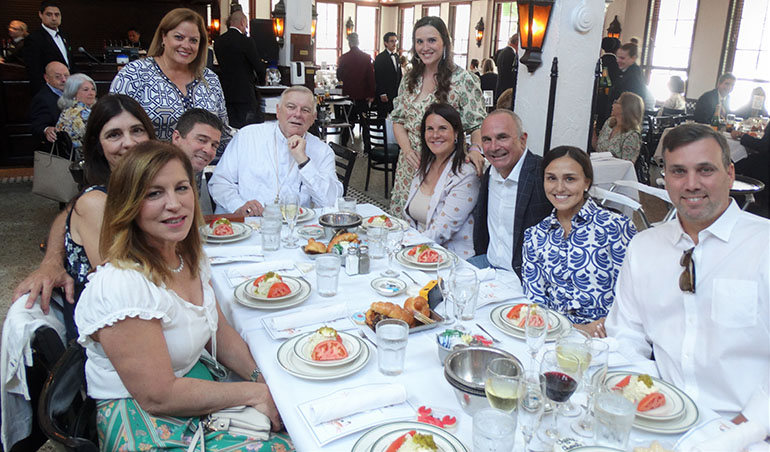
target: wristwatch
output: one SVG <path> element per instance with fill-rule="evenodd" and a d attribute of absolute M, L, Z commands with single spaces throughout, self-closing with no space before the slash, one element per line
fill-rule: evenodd
<path fill-rule="evenodd" d="M 261 372 L 259 368 L 257 366 L 251 374 L 249 378 L 251 382 L 257 382 L 258 379 L 261 374 Z"/>
<path fill-rule="evenodd" d="M 300 170 L 306 166 L 309 162 L 310 160 L 309 156 L 304 162 L 298 165 L 298 169 L 300 169 Z"/>

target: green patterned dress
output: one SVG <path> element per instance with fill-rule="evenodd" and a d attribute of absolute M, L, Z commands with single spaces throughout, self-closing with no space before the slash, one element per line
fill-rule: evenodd
<path fill-rule="evenodd" d="M 468 135 L 473 131 L 479 128 L 486 114 L 483 104 L 483 97 L 478 78 L 466 70 L 457 67 L 451 78 L 451 88 L 447 97 L 447 103 L 457 109 L 460 114 L 465 131 Z M 422 89 L 422 77 L 418 81 L 414 93 L 407 91 L 407 77 L 403 77 L 399 88 L 398 95 L 394 100 L 394 109 L 391 115 L 392 122 L 400 124 L 406 129 L 412 149 L 419 153 L 420 149 L 420 126 L 423 115 L 429 105 L 436 102 L 435 93 L 430 93 L 421 100 L 417 99 Z M 409 193 L 412 180 L 417 172 L 407 163 L 404 153 L 400 153 L 397 164 L 394 185 L 392 190 L 389 210 L 392 215 L 402 219 L 404 209 Z"/>

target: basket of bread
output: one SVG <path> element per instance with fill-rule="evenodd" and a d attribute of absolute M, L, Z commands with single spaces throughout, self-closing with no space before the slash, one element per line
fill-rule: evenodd
<path fill-rule="evenodd" d="M 377 323 L 381 320 L 391 318 L 402 320 L 408 324 L 410 328 L 410 333 L 433 328 L 444 321 L 443 317 L 436 313 L 430 308 L 427 300 L 420 296 L 407 298 L 403 306 L 395 303 L 379 301 L 373 302 L 365 314 L 365 323 L 374 331 Z"/>

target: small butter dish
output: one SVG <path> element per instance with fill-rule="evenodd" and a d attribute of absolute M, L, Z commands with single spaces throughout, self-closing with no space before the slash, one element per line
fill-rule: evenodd
<path fill-rule="evenodd" d="M 404 292 L 407 286 L 405 282 L 399 279 L 386 277 L 375 278 L 371 283 L 371 287 L 379 294 L 386 297 L 391 297 Z"/>

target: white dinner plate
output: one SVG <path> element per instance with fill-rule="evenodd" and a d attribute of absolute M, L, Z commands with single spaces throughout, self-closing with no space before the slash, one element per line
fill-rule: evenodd
<path fill-rule="evenodd" d="M 699 417 L 699 410 L 693 400 L 684 392 L 672 385 L 662 380 L 656 378 L 655 381 L 660 387 L 665 386 L 677 394 L 683 401 L 684 407 L 684 411 L 680 417 L 672 420 L 653 420 L 641 418 L 636 415 L 633 426 L 640 430 L 660 434 L 677 434 L 685 432 L 697 424 Z M 627 375 L 636 374 L 625 371 L 612 371 L 607 374 L 605 381 L 611 381 L 617 378 L 618 381 Z"/>
<path fill-rule="evenodd" d="M 500 311 L 500 318 L 510 327 L 523 333 L 525 332 L 524 327 L 520 327 L 507 317 L 508 312 L 519 304 L 515 304 L 510 306 L 510 308 Z M 561 327 L 561 320 L 554 311 L 548 309 L 549 325 L 549 332 Z M 522 304 L 528 305 L 526 302 Z M 523 310 L 526 308 L 522 308 L 522 312 Z"/>
<path fill-rule="evenodd" d="M 342 359 L 331 361 L 316 361 L 311 358 L 312 350 L 310 346 L 310 337 L 316 333 L 312 332 L 301 336 L 295 344 L 293 348 L 296 357 L 302 361 L 313 366 L 324 367 L 333 367 L 350 363 L 358 357 L 365 346 L 362 342 L 360 338 L 344 332 L 338 332 L 342 339 L 342 343 L 349 355 Z"/>
<path fill-rule="evenodd" d="M 207 225 L 201 226 L 199 230 L 202 236 L 208 243 L 217 244 L 229 243 L 242 240 L 250 236 L 254 229 L 245 223 L 235 222 L 231 222 L 234 234 L 227 236 L 213 236 L 211 227 Z"/>
<path fill-rule="evenodd" d="M 490 319 L 495 327 L 505 334 L 518 339 L 526 340 L 526 335 L 523 329 L 513 328 L 508 322 L 503 320 L 503 312 L 507 312 L 510 308 L 519 303 L 507 304 L 495 307 L 490 313 Z M 550 311 L 558 320 L 558 325 L 548 331 L 546 338 L 546 342 L 555 342 L 563 329 L 571 327 L 568 319 L 558 312 Z"/>
<path fill-rule="evenodd" d="M 684 414 L 685 404 L 683 398 L 679 395 L 673 387 L 664 381 L 651 376 L 655 385 L 659 388 L 659 392 L 665 396 L 665 405 L 645 412 L 637 412 L 635 417 L 652 421 L 671 421 L 679 418 Z M 638 375 L 633 373 L 626 372 L 624 373 L 616 373 L 611 376 L 608 375 L 605 381 L 605 387 L 610 390 L 625 377 L 629 375 Z"/>
<path fill-rule="evenodd" d="M 299 279 L 288 276 L 281 276 L 282 280 L 290 289 L 290 293 L 283 296 L 270 298 L 261 295 L 257 293 L 256 288 L 252 283 L 258 278 L 252 278 L 248 281 L 252 284 L 247 284 L 244 289 L 246 295 L 258 301 L 267 302 L 277 302 L 285 300 L 297 295 L 301 288 L 301 284 Z"/>
<path fill-rule="evenodd" d="M 422 246 L 424 245 L 416 245 L 418 246 L 407 247 L 398 252 L 403 253 L 402 258 L 406 261 L 414 265 L 432 268 L 435 268 L 437 263 L 427 263 L 419 262 L 417 259 L 418 257 L 416 252 L 415 255 L 409 255 L 409 251 L 414 248 Z M 428 246 L 438 254 L 440 262 L 445 262 L 449 257 L 448 253 L 442 249 L 436 247 L 432 247 Z"/>
<path fill-rule="evenodd" d="M 234 295 L 236 302 L 248 307 L 265 310 L 279 310 L 297 305 L 305 301 L 311 295 L 311 285 L 304 279 L 297 279 L 301 285 L 296 295 L 281 301 L 261 301 L 253 298 L 246 293 L 246 286 L 253 283 L 253 279 L 243 282 L 234 289 Z"/>
<path fill-rule="evenodd" d="M 406 258 L 406 254 L 410 248 L 405 248 L 396 253 L 395 258 L 397 262 L 407 268 L 425 271 L 428 270 L 435 270 L 437 266 L 435 263 L 426 264 L 420 263 L 415 263 Z M 440 268 L 445 268 L 453 265 L 457 258 L 454 254 L 448 251 L 440 250 L 447 256 L 440 265 Z M 432 248 L 438 251 L 440 249 Z"/>
<path fill-rule="evenodd" d="M 300 207 L 299 214 L 298 213 L 297 223 L 308 221 L 315 217 L 315 212 L 313 209 L 305 207 Z M 286 223 L 286 219 L 284 218 L 282 223 Z M 283 209 L 281 209 L 282 215 L 283 218 Z"/>
<path fill-rule="evenodd" d="M 391 227 L 387 227 L 388 230 L 395 230 L 399 229 L 405 230 L 409 229 L 409 223 L 402 219 L 397 218 L 387 215 L 389 219 L 393 222 Z M 376 216 L 371 216 L 364 218 L 360 226 L 365 230 L 372 225 L 369 220 L 373 218 L 379 217 L 381 215 L 374 215 Z M 381 227 L 386 228 L 384 225 Z"/>
<path fill-rule="evenodd" d="M 363 434 L 354 445 L 351 452 L 385 452 L 391 443 L 403 435 L 413 430 L 419 433 L 432 435 L 436 444 L 441 452 L 468 452 L 468 450 L 459 439 L 452 434 L 441 428 L 431 425 L 414 421 L 399 421 L 385 424 L 371 429 Z"/>
<path fill-rule="evenodd" d="M 330 367 L 320 367 L 308 364 L 299 359 L 294 350 L 295 343 L 303 337 L 299 336 L 287 340 L 280 346 L 277 352 L 277 359 L 278 363 L 286 372 L 299 378 L 311 380 L 328 380 L 340 378 L 353 374 L 361 370 L 368 363 L 370 356 L 370 352 L 368 347 L 362 343 L 361 352 L 357 358 L 350 363 L 338 366 Z"/>

